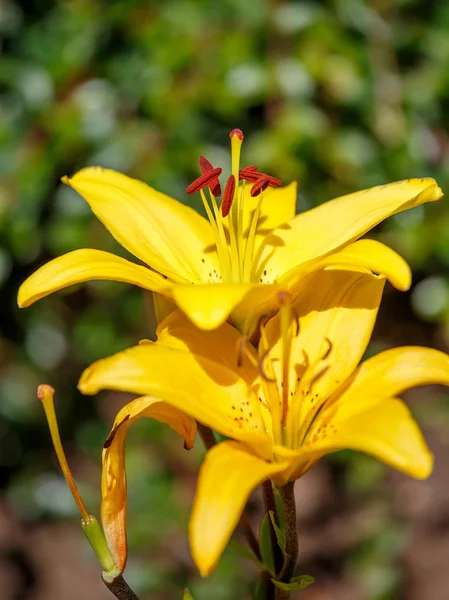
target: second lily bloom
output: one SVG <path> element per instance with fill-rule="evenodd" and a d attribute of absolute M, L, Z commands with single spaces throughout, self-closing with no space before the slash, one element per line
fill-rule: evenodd
<path fill-rule="evenodd" d="M 232 439 L 221 443 L 208 452 L 200 474 L 190 525 L 191 551 L 201 573 L 206 574 L 215 566 L 235 527 L 249 495 L 256 486 L 268 478 L 280 486 L 301 476 L 325 454 L 345 448 L 363 451 L 416 478 L 426 478 L 432 470 L 432 456 L 408 408 L 398 397 L 407 388 L 430 383 L 449 384 L 449 356 L 430 348 L 408 347 L 388 350 L 359 364 L 369 341 L 383 291 L 385 278 L 361 272 L 333 269 L 321 271 L 293 306 L 282 296 L 279 314 L 262 326 L 258 352 L 233 326 L 226 324 L 211 332 L 200 331 L 180 312 L 172 313 L 158 328 L 158 342 L 147 342 L 95 363 L 84 372 L 78 385 L 83 393 L 94 394 L 103 389 L 115 389 L 148 396 L 125 405 L 116 421 L 104 453 L 103 490 L 103 522 L 109 545 L 122 565 L 126 559 L 124 441 L 129 424 L 140 416 L 153 416 L 168 423 L 191 445 L 196 420 Z"/>

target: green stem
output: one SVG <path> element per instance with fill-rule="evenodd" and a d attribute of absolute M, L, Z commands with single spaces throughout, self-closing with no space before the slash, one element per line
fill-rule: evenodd
<path fill-rule="evenodd" d="M 282 502 L 284 514 L 286 535 L 286 554 L 279 580 L 288 583 L 294 575 L 298 554 L 297 520 L 296 517 L 296 506 L 294 492 L 294 482 L 290 482 L 285 485 L 278 488 Z"/>
<path fill-rule="evenodd" d="M 105 584 L 114 596 L 119 600 L 139 600 L 138 596 L 133 592 L 126 582 L 121 574 L 109 581 L 107 578 L 103 577 L 103 580 Z"/>
<path fill-rule="evenodd" d="M 271 519 L 269 519 L 269 529 L 275 567 L 276 575 L 280 573 L 283 566 L 283 556 L 282 551 L 278 544 L 276 534 Z M 273 489 L 271 481 L 267 480 L 262 485 L 263 496 L 265 511 L 268 515 L 270 511 L 272 511 L 277 522 L 276 504 Z"/>

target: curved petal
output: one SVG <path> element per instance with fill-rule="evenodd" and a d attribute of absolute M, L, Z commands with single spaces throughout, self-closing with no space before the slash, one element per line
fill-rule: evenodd
<path fill-rule="evenodd" d="M 272 281 L 301 264 L 334 251 L 356 240 L 386 218 L 396 213 L 426 202 L 439 200 L 443 194 L 433 178 L 422 179 L 411 179 L 376 187 L 340 197 L 296 216 L 288 223 L 275 229 L 263 242 L 258 262 L 258 271 L 267 271 L 268 278 Z"/>
<path fill-rule="evenodd" d="M 289 284 L 235 283 L 219 283 L 217 284 L 200 284 L 196 285 L 178 284 L 170 286 L 170 290 L 177 305 L 197 327 L 203 330 L 213 330 L 225 322 L 230 316 L 239 330 L 246 334 L 251 334 L 259 321 L 260 317 L 271 315 L 279 306 L 278 293 L 289 288 Z"/>
<path fill-rule="evenodd" d="M 131 401 L 122 408 L 117 415 L 110 433 L 105 443 L 102 458 L 102 493 L 101 516 L 105 536 L 116 565 L 121 573 L 125 569 L 127 557 L 126 519 L 127 491 L 125 465 L 125 443 L 128 430 L 133 423 L 142 417 L 152 418 L 167 424 L 179 434 L 185 441 L 185 447 L 189 449 L 193 447 L 196 431 L 196 421 L 182 412 L 163 402 L 153 397 L 145 396 Z"/>
<path fill-rule="evenodd" d="M 330 418 L 329 413 L 318 418 L 303 447 L 305 457 L 316 460 L 321 455 L 343 449 L 351 449 L 364 452 L 415 478 L 424 479 L 430 475 L 433 465 L 433 457 L 425 442 L 418 426 L 407 407 L 399 398 L 389 398 L 375 401 L 371 396 L 371 401 L 366 403 L 360 397 L 362 409 L 350 414 L 338 411 Z"/>
<path fill-rule="evenodd" d="M 196 493 L 189 526 L 189 534 L 192 556 L 201 574 L 206 577 L 216 565 L 238 522 L 250 494 L 259 484 L 285 469 L 285 464 L 267 462 L 249 452 L 244 445 L 231 441 L 227 441 L 219 444 L 208 451 L 199 474 Z"/>
<path fill-rule="evenodd" d="M 293 446 L 300 442 L 310 423 L 322 404 L 352 373 L 358 364 L 368 344 L 375 321 L 383 290 L 384 280 L 372 275 L 349 271 L 331 270 L 318 272 L 310 280 L 306 290 L 293 306 L 290 328 L 291 344 L 288 390 L 289 402 L 287 428 Z M 266 324 L 260 348 L 261 356 L 270 351 L 266 358 L 271 360 L 281 393 L 283 339 L 281 335 L 282 316 L 279 314 Z"/>
<path fill-rule="evenodd" d="M 165 296 L 158 293 L 153 293 L 153 302 L 155 318 L 157 324 L 161 323 L 167 316 L 176 310 L 176 305 L 170 300 Z"/>
<path fill-rule="evenodd" d="M 148 342 L 143 345 L 130 348 L 94 363 L 84 371 L 79 382 L 79 388 L 82 393 L 92 395 L 103 389 L 111 389 L 155 396 L 226 436 L 246 442 L 265 455 L 271 451 L 271 437 L 265 430 L 258 399 L 251 392 L 246 382 L 235 372 L 228 368 L 203 356 L 195 355 L 191 352 L 157 343 Z"/>
<path fill-rule="evenodd" d="M 74 284 L 95 280 L 109 280 L 130 283 L 149 290 L 162 292 L 166 295 L 170 295 L 167 286 L 167 281 L 159 274 L 145 267 L 133 263 L 125 259 L 103 251 L 91 249 L 80 249 L 66 254 L 51 261 L 44 265 L 29 277 L 21 286 L 18 293 L 18 305 L 22 308 L 28 307 L 38 300 L 54 292 Z"/>
<path fill-rule="evenodd" d="M 204 331 L 192 326 L 187 316 L 179 311 L 170 314 L 159 326 L 157 330 L 158 344 L 190 352 L 196 356 L 206 358 L 234 371 L 250 385 L 251 385 L 258 376 L 258 370 L 248 359 L 246 355 L 241 356 L 240 347 L 243 340 L 242 334 L 234 327 L 226 323 L 217 329 L 210 331 Z M 257 363 L 257 351 L 251 346 L 247 344 L 247 351 L 251 353 Z"/>
<path fill-rule="evenodd" d="M 196 285 L 182 284 L 177 284 L 170 287 L 175 301 L 178 306 L 198 328 L 205 330 L 212 330 L 218 327 L 225 322 L 233 310 L 242 300 L 251 288 L 251 284 L 235 283 L 236 284 L 219 283 L 215 284 L 200 284 Z"/>
<path fill-rule="evenodd" d="M 325 268 L 359 270 L 377 273 L 388 279 L 394 287 L 402 291 L 408 290 L 411 284 L 411 270 L 405 260 L 393 250 L 379 241 L 367 239 L 363 239 L 355 242 L 336 252 L 330 254 L 323 258 L 314 260 L 290 271 L 280 278 L 279 283 L 290 282 L 293 294 L 299 294 L 302 288 L 308 285 L 305 279 L 306 275 L 315 271 Z"/>
<path fill-rule="evenodd" d="M 212 231 L 209 223 L 193 209 L 157 191 L 144 183 L 114 171 L 95 167 L 90 167 L 80 171 L 70 178 L 64 177 L 62 181 L 75 189 L 88 203 L 95 214 L 120 244 L 152 268 L 176 281 L 208 281 L 208 274 L 219 268 Z"/>
<path fill-rule="evenodd" d="M 410 388 L 430 384 L 440 384 L 449 386 L 449 355 L 434 349 L 422 347 L 400 347 L 384 351 L 363 362 L 348 383 L 345 390 L 337 401 L 341 413 L 350 415 L 356 410 L 363 410 L 365 399 L 373 398 L 383 399 L 395 396 Z"/>

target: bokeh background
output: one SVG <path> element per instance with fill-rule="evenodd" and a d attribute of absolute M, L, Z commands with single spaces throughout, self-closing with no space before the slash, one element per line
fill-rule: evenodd
<path fill-rule="evenodd" d="M 261 0 L 70 0 L 0 0 L 0 311 L 0 485 L 0 597 L 4 600 L 108 599 L 112 597 L 100 581 L 100 568 L 78 525 L 78 514 L 54 458 L 41 406 L 35 398 L 36 386 L 44 381 L 55 386 L 61 430 L 69 460 L 90 509 L 98 514 L 101 447 L 117 410 L 128 398 L 115 393 L 83 398 L 76 390 L 77 377 L 87 364 L 155 333 L 143 292 L 115 283 L 92 283 L 51 296 L 25 311 L 16 308 L 16 292 L 23 279 L 47 260 L 76 248 L 91 247 L 122 252 L 76 193 L 60 183 L 60 177 L 92 163 L 126 172 L 185 202 L 197 201 L 185 195 L 185 187 L 198 173 L 197 160 L 200 153 L 221 164 L 228 162 L 228 130 L 239 126 L 246 134 L 243 159 L 287 181 L 300 180 L 299 211 L 346 192 L 407 177 L 434 176 L 447 191 L 449 184 L 448 126 L 449 88 L 449 4 L 440 0 L 339 0 L 292 2 Z M 449 397 L 443 389 L 421 389 L 407 396 L 436 456 L 436 471 L 427 482 L 415 482 L 364 456 L 343 452 L 320 464 L 296 485 L 301 538 L 299 571 L 316 576 L 317 582 L 300 595 L 305 600 L 447 600 L 449 587 L 449 436 Z M 247 598 L 254 570 L 228 551 L 210 579 L 200 580 L 191 562 L 186 539 L 186 526 L 202 450 L 201 443 L 189 454 L 171 431 L 149 421 L 136 424 L 128 438 L 129 516 L 130 557 L 126 577 L 142 598 L 177 600 L 187 584 L 196 600 Z M 449 204 L 445 200 L 390 218 L 374 234 L 400 252 L 413 267 L 414 281 L 410 294 L 387 289 L 370 351 L 401 344 L 425 344 L 449 350 Z M 256 493 L 249 506 L 257 524 L 260 499 Z"/>

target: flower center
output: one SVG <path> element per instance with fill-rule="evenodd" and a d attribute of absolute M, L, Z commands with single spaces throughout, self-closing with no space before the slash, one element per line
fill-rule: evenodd
<path fill-rule="evenodd" d="M 258 365 L 262 390 L 272 417 L 273 433 L 276 443 L 292 448 L 296 448 L 302 445 L 313 422 L 327 398 L 325 393 L 317 391 L 317 384 L 330 368 L 330 359 L 333 348 L 331 341 L 325 336 L 318 347 L 315 356 L 312 360 L 301 345 L 299 321 L 287 294 L 282 292 L 279 296 L 280 307 L 279 312 L 279 329 L 274 330 L 270 324 L 261 327 L 261 335 L 259 361 Z"/>
<path fill-rule="evenodd" d="M 231 146 L 231 174 L 227 179 L 219 209 L 217 200 L 221 195 L 221 188 L 219 177 L 222 172 L 222 168 L 216 168 L 204 157 L 200 157 L 199 162 L 202 175 L 189 185 L 186 191 L 189 195 L 199 191 L 208 218 L 212 228 L 222 275 L 222 281 L 226 283 L 248 282 L 252 281 L 256 234 L 265 190 L 269 187 L 278 187 L 283 184 L 280 180 L 259 171 L 257 166 L 247 166 L 240 170 L 240 160 L 241 148 L 244 137 L 240 129 L 235 129 L 230 132 Z M 257 205 L 251 217 L 248 231 L 244 232 L 245 187 L 248 182 L 252 183 L 250 193 L 251 197 L 258 197 Z"/>

